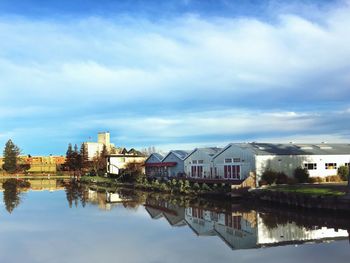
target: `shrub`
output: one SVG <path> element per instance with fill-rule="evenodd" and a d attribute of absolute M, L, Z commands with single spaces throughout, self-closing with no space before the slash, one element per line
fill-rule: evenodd
<path fill-rule="evenodd" d="M 266 182 L 269 186 L 270 185 L 276 182 L 277 176 L 277 172 L 273 171 L 274 170 L 267 169 L 267 171 L 266 169 L 262 175 L 262 180 Z"/>
<path fill-rule="evenodd" d="M 287 184 L 288 182 L 288 176 L 283 172 L 278 172 L 276 176 L 276 184 Z"/>
<path fill-rule="evenodd" d="M 309 173 L 307 169 L 303 169 L 302 167 L 299 167 L 294 170 L 294 177 L 298 183 L 304 183 L 308 182 L 309 177 Z"/>
<path fill-rule="evenodd" d="M 324 179 L 326 179 L 326 182 L 342 182 L 342 178 L 340 176 L 336 175 L 334 176 L 328 176 Z"/>
<path fill-rule="evenodd" d="M 164 183 L 161 183 L 159 187 L 160 190 L 163 191 L 168 191 L 169 190 L 168 186 Z"/>
<path fill-rule="evenodd" d="M 340 178 L 344 181 L 347 181 L 348 180 L 349 172 L 349 167 L 347 166 L 340 166 L 338 169 L 338 173 L 337 173 Z"/>
<path fill-rule="evenodd" d="M 200 187 L 198 183 L 194 183 L 192 187 L 193 189 L 193 190 L 197 191 L 201 188 Z"/>
<path fill-rule="evenodd" d="M 320 177 L 310 177 L 308 181 L 310 183 L 322 183 L 326 182 L 326 178 Z"/>
<path fill-rule="evenodd" d="M 207 184 L 203 183 L 202 186 L 202 190 L 206 191 L 210 191 L 211 189 Z"/>

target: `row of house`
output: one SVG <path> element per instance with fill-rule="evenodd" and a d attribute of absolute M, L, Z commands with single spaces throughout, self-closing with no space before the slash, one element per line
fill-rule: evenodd
<path fill-rule="evenodd" d="M 314 144 L 300 144 L 290 143 L 284 144 L 262 143 L 232 143 L 223 148 L 197 148 L 192 151 L 184 151 L 180 150 L 170 151 L 167 155 L 163 156 L 157 153 L 152 154 L 145 160 L 145 171 L 147 176 L 154 177 L 184 177 L 190 180 L 221 182 L 241 182 L 252 175 L 256 176 L 256 183 L 260 180 L 262 175 L 265 170 L 270 169 L 279 172 L 283 172 L 290 177 L 293 176 L 294 170 L 299 167 L 307 169 L 311 177 L 323 177 L 336 175 L 338 166 L 350 166 L 350 144 L 330 144 L 326 143 Z"/>

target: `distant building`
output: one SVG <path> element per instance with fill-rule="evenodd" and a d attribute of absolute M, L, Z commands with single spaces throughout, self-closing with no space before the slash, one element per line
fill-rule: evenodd
<path fill-rule="evenodd" d="M 98 135 L 97 142 L 85 142 L 83 143 L 85 146 L 88 153 L 88 159 L 91 160 L 97 155 L 101 153 L 103 149 L 104 146 L 106 146 L 108 152 L 112 152 L 115 148 L 116 149 L 114 144 L 110 142 L 110 133 L 108 132 L 99 132 Z"/>
<path fill-rule="evenodd" d="M 30 169 L 27 171 L 30 173 L 54 173 L 57 171 L 57 167 L 60 165 L 64 164 L 66 158 L 63 156 L 32 156 L 28 155 L 30 156 L 19 156 L 18 159 L 18 164 L 26 164 L 30 165 Z M 0 157 L 0 167 L 2 167 L 3 163 L 3 157 Z"/>

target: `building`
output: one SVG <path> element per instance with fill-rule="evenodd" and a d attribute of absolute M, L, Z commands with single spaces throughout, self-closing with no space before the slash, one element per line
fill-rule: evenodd
<path fill-rule="evenodd" d="M 57 170 L 58 166 L 59 166 L 65 163 L 65 159 L 67 159 L 63 156 L 32 156 L 28 155 L 28 156 L 24 155 L 26 156 L 19 156 L 18 159 L 18 164 L 25 164 L 30 165 L 30 167 L 28 171 L 30 173 L 55 173 Z M 2 167 L 3 163 L 3 157 L 0 157 L 0 167 Z"/>
<path fill-rule="evenodd" d="M 111 154 L 107 155 L 107 173 L 113 175 L 119 175 L 122 171 L 126 169 L 129 164 L 134 163 L 140 165 L 142 168 L 142 173 L 144 173 L 144 163 L 146 159 L 146 156 L 140 152 L 133 149 L 127 151 L 124 149 L 121 153 L 115 154 Z"/>
<path fill-rule="evenodd" d="M 110 133 L 108 132 L 99 132 L 98 135 L 97 142 L 85 142 L 83 143 L 88 153 L 88 157 L 90 161 L 91 160 L 97 155 L 101 153 L 105 146 L 108 152 L 112 152 L 116 149 L 114 144 L 110 142 Z"/>
<path fill-rule="evenodd" d="M 213 157 L 213 164 L 216 170 L 218 178 L 226 180 L 243 180 L 252 174 L 256 174 L 256 183 L 260 180 L 262 175 L 265 170 L 270 169 L 279 172 L 283 172 L 288 176 L 292 177 L 295 169 L 299 167 L 307 169 L 311 177 L 323 177 L 337 175 L 337 168 L 343 165 L 349 166 L 350 160 L 350 144 L 330 144 L 326 143 L 316 144 L 296 144 L 292 143 L 286 144 L 258 143 L 233 143 L 228 145 Z"/>
<path fill-rule="evenodd" d="M 158 153 L 152 153 L 145 161 L 145 174 L 149 177 L 161 177 L 164 172 L 163 170 L 162 159 L 165 157 Z"/>
<path fill-rule="evenodd" d="M 184 160 L 184 167 L 185 173 L 187 177 L 196 178 L 209 178 L 214 179 L 216 175 L 215 172 L 215 168 L 212 161 L 213 157 L 221 150 L 221 148 L 211 147 L 209 148 L 197 148 L 190 153 Z"/>
<path fill-rule="evenodd" d="M 185 173 L 184 168 L 184 161 L 187 156 L 190 152 L 189 151 L 179 150 L 172 150 L 163 158 L 161 164 L 163 168 L 163 172 L 162 176 L 167 177 L 179 177 L 184 176 Z"/>

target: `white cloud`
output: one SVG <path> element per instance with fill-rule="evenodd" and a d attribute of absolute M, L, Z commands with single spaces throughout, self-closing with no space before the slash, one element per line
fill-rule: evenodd
<path fill-rule="evenodd" d="M 191 15 L 154 21 L 126 16 L 113 19 L 95 17 L 61 20 L 57 19 L 35 20 L 19 17 L 0 17 L 0 38 L 4 40 L 0 42 L 0 118 L 9 120 L 1 123 L 1 131 L 17 134 L 36 129 L 41 120 L 43 137 L 47 138 L 47 127 L 58 123 L 66 128 L 61 133 L 69 138 L 78 133 L 73 128 L 83 130 L 114 129 L 121 144 L 133 142 L 140 144 L 151 140 L 180 140 L 184 138 L 223 136 L 242 136 L 246 133 L 278 134 L 283 137 L 287 133 L 296 135 L 315 134 L 318 127 L 334 133 L 335 137 L 346 136 L 349 126 L 343 121 L 349 119 L 347 114 L 334 114 L 337 110 L 349 107 L 350 86 L 350 6 L 347 2 L 343 6 L 321 11 L 317 21 L 286 12 L 278 14 L 273 23 L 248 17 L 234 18 L 207 18 Z M 328 117 L 324 108 L 327 104 L 333 118 Z M 62 127 L 53 133 L 59 135 Z M 321 129 L 318 134 L 326 134 Z"/>

